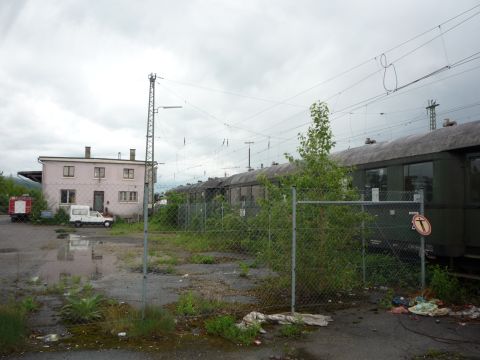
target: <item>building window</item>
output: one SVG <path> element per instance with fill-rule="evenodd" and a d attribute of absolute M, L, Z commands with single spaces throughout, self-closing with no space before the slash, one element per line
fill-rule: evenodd
<path fill-rule="evenodd" d="M 469 182 L 470 202 L 476 203 L 480 203 L 480 157 L 474 157 L 470 159 L 469 174 Z"/>
<path fill-rule="evenodd" d="M 76 191 L 71 189 L 62 189 L 61 192 L 61 198 L 60 200 L 61 204 L 75 204 L 76 200 Z"/>
<path fill-rule="evenodd" d="M 123 178 L 126 179 L 134 179 L 134 169 L 132 169 L 124 168 L 123 171 Z"/>
<path fill-rule="evenodd" d="M 414 191 L 423 190 L 426 201 L 431 201 L 433 197 L 433 162 L 423 162 L 425 163 L 420 163 L 404 165 L 404 191 Z"/>
<path fill-rule="evenodd" d="M 137 192 L 135 191 L 120 191 L 119 194 L 119 202 L 137 202 Z"/>
<path fill-rule="evenodd" d="M 75 167 L 73 166 L 64 166 L 63 169 L 63 176 L 66 177 L 74 177 Z"/>
<path fill-rule="evenodd" d="M 105 178 L 105 167 L 95 167 L 94 170 L 94 178 Z"/>
<path fill-rule="evenodd" d="M 365 171 L 365 200 L 372 200 L 372 188 L 378 188 L 380 193 L 378 199 L 382 201 L 387 199 L 387 168 L 378 168 L 376 169 L 370 169 Z"/>

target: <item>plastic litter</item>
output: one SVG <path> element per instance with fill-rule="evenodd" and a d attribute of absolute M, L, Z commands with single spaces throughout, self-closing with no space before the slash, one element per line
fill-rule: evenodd
<path fill-rule="evenodd" d="M 454 316 L 458 316 L 470 319 L 475 319 L 480 318 L 480 308 L 473 305 L 470 305 L 466 310 L 460 311 L 451 311 L 448 315 Z"/>
<path fill-rule="evenodd" d="M 51 342 L 55 342 L 59 340 L 59 338 L 58 334 L 48 334 L 44 336 L 37 337 L 37 339 L 42 340 L 46 343 Z"/>
<path fill-rule="evenodd" d="M 439 301 L 436 299 L 431 299 L 430 301 L 426 301 L 422 298 L 417 297 L 416 300 L 419 300 L 416 305 L 408 308 L 411 313 L 424 316 L 431 316 L 431 317 L 448 315 L 450 312 L 450 308 L 439 308 L 437 304 Z"/>
<path fill-rule="evenodd" d="M 125 332 L 120 332 L 116 335 L 118 335 L 118 337 L 126 337 L 127 333 Z"/>
<path fill-rule="evenodd" d="M 327 326 L 329 322 L 334 320 L 329 316 L 322 315 L 316 314 L 310 314 L 294 313 L 294 315 L 288 314 L 276 314 L 268 315 L 253 311 L 244 316 L 241 323 L 237 325 L 240 327 L 246 327 L 250 326 L 254 324 L 261 324 L 267 322 L 279 323 L 283 325 L 288 324 L 302 324 L 314 326 Z"/>
<path fill-rule="evenodd" d="M 403 306 L 407 307 L 411 304 L 409 304 L 409 299 L 402 296 L 397 296 L 392 299 L 392 304 L 395 306 Z"/>
<path fill-rule="evenodd" d="M 398 306 L 393 308 L 389 311 L 389 312 L 393 314 L 407 314 L 410 312 L 403 306 Z"/>

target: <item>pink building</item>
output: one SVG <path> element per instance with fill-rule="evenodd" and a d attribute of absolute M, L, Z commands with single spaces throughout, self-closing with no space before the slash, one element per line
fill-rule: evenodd
<path fill-rule="evenodd" d="M 62 208 L 68 211 L 71 204 L 88 205 L 94 210 L 124 217 L 135 217 L 143 212 L 143 198 L 145 161 L 135 160 L 135 149 L 131 149 L 129 159 L 91 158 L 91 147 L 85 147 L 85 157 L 54 157 L 40 156 L 38 160 L 43 165 L 42 178 L 42 190 L 50 209 L 55 210 Z"/>

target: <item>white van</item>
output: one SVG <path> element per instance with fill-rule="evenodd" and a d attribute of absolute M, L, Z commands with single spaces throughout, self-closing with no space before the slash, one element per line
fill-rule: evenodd
<path fill-rule="evenodd" d="M 83 225 L 102 225 L 105 227 L 110 227 L 113 222 L 113 218 L 109 217 L 105 217 L 97 211 L 91 211 L 88 205 L 70 205 L 70 223 L 75 225 L 75 227 L 79 227 Z"/>

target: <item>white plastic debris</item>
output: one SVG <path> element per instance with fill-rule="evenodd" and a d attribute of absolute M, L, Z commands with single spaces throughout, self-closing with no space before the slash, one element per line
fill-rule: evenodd
<path fill-rule="evenodd" d="M 48 334 L 42 337 L 43 341 L 47 343 L 50 342 L 55 342 L 59 340 L 59 338 L 58 334 Z"/>
<path fill-rule="evenodd" d="M 480 307 L 477 307 L 473 305 L 470 305 L 468 309 L 461 311 L 450 311 L 449 315 L 454 316 L 458 316 L 467 318 L 471 319 L 475 319 L 480 318 Z"/>
<path fill-rule="evenodd" d="M 116 335 L 118 335 L 118 337 L 126 337 L 127 333 L 125 332 L 120 332 Z"/>
<path fill-rule="evenodd" d="M 267 322 L 272 322 L 282 324 L 302 324 L 314 326 L 327 326 L 329 322 L 334 320 L 329 316 L 322 315 L 318 314 L 310 314 L 294 313 L 293 315 L 289 314 L 276 314 L 268 315 L 257 312 L 254 311 L 246 315 L 238 326 L 241 327 L 247 327 L 254 324 L 261 324 Z"/>

